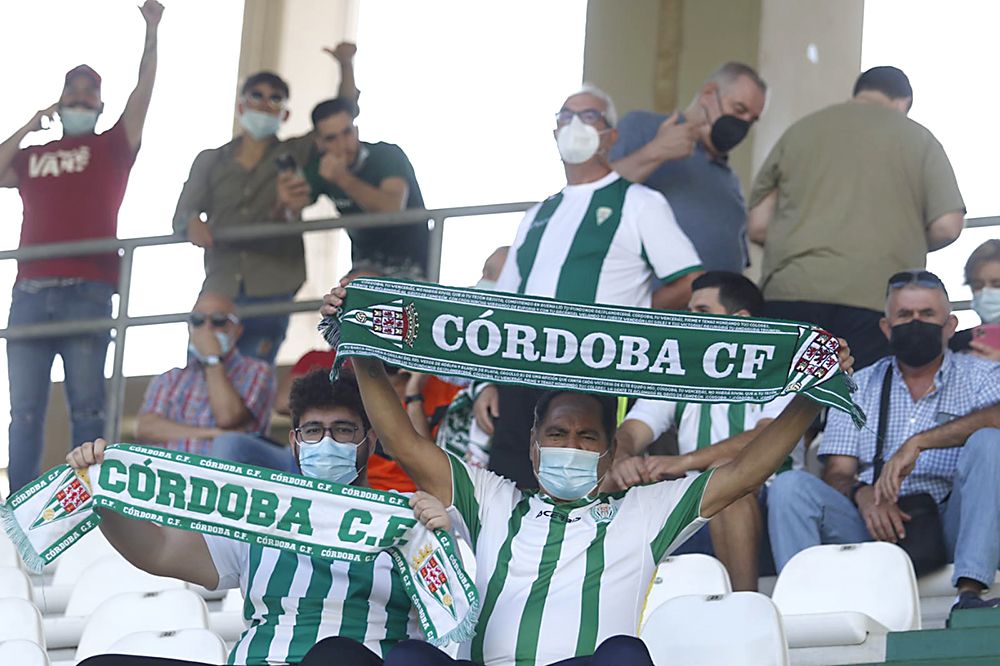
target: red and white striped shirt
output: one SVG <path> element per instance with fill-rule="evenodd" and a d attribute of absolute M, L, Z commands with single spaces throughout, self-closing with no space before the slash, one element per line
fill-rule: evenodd
<path fill-rule="evenodd" d="M 148 386 L 140 414 L 154 413 L 175 422 L 198 427 L 215 427 L 216 423 L 211 407 L 204 367 L 197 359 L 191 357 L 185 368 L 175 368 L 153 379 Z M 263 361 L 246 357 L 234 349 L 224 360 L 226 375 L 254 418 L 254 423 L 246 430 L 263 434 L 267 433 L 276 392 L 276 380 L 271 366 Z M 209 454 L 212 440 L 200 439 L 188 439 L 166 442 L 163 447 L 203 455 Z"/>

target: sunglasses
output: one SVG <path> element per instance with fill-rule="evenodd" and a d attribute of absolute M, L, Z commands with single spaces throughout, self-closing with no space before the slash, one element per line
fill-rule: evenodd
<path fill-rule="evenodd" d="M 939 289 L 947 293 L 944 285 L 940 278 L 930 271 L 914 269 L 905 271 L 898 272 L 890 277 L 887 284 L 887 293 L 892 290 L 901 288 L 913 284 L 924 288 Z"/>
<path fill-rule="evenodd" d="M 191 312 L 187 318 L 188 323 L 193 327 L 197 328 L 202 326 L 209 321 L 214 328 L 222 328 L 226 326 L 230 323 L 238 324 L 240 319 L 233 314 L 218 312 L 208 315 L 198 312 Z"/>

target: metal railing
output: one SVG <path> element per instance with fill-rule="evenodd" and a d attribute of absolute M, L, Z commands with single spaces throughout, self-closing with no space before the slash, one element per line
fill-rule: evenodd
<path fill-rule="evenodd" d="M 134 253 L 137 248 L 169 245 L 190 242 L 182 235 L 162 235 L 127 239 L 97 239 L 30 246 L 14 250 L 0 251 L 0 260 L 26 260 L 117 252 L 121 255 L 118 287 L 119 301 L 116 315 L 111 318 L 50 322 L 10 327 L 0 330 L 0 338 L 11 340 L 68 336 L 113 330 L 114 358 L 107 401 L 105 434 L 109 442 L 118 440 L 124 400 L 125 379 L 123 370 L 126 335 L 129 327 L 184 322 L 189 312 L 170 313 L 132 317 L 128 315 Z M 366 228 L 432 221 L 428 263 L 428 279 L 435 282 L 439 279 L 441 254 L 445 221 L 450 218 L 522 212 L 529 208 L 534 202 L 515 203 L 356 215 L 292 223 L 266 223 L 213 230 L 213 238 L 218 243 L 286 237 L 335 229 Z M 318 299 L 247 305 L 237 310 L 242 318 L 319 310 L 321 303 Z"/>
<path fill-rule="evenodd" d="M 0 337 L 9 340 L 67 336 L 113 330 L 114 359 L 106 412 L 106 435 L 110 442 L 118 439 L 124 396 L 125 379 L 123 369 L 126 332 L 129 327 L 184 322 L 189 312 L 148 315 L 132 317 L 128 315 L 133 257 L 136 248 L 188 243 L 187 239 L 177 234 L 125 239 L 98 239 L 30 246 L 14 250 L 0 251 L 0 260 L 26 260 L 117 252 L 121 253 L 118 290 L 119 301 L 116 315 L 111 318 L 52 322 L 18 326 L 0 329 Z M 430 282 L 438 282 L 445 220 L 455 217 L 466 217 L 521 212 L 527 210 L 534 202 L 513 203 L 425 210 L 410 210 L 394 213 L 364 214 L 293 223 L 267 223 L 213 230 L 213 238 L 219 243 L 284 237 L 335 229 L 388 226 L 432 220 L 428 265 Z M 239 308 L 238 313 L 242 318 L 318 310 L 321 304 L 319 299 L 248 305 Z M 1000 216 L 968 219 L 965 228 L 1000 227 Z M 968 309 L 970 301 L 953 301 L 954 309 Z"/>

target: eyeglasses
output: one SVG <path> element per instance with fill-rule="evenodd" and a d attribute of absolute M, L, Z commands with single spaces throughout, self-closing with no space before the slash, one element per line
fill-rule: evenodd
<path fill-rule="evenodd" d="M 939 289 L 947 293 L 943 283 L 939 277 L 930 271 L 919 269 L 913 269 L 896 273 L 889 278 L 887 285 L 887 293 L 892 290 L 901 288 L 913 284 L 921 287 L 933 289 Z"/>
<path fill-rule="evenodd" d="M 238 324 L 240 319 L 233 314 L 220 312 L 216 312 L 209 315 L 199 312 L 191 312 L 187 318 L 188 323 L 193 327 L 197 328 L 209 321 L 214 328 L 222 328 L 226 326 L 230 323 Z"/>
<path fill-rule="evenodd" d="M 596 109 L 590 108 L 578 111 L 574 111 L 570 109 L 564 108 L 556 113 L 557 126 L 562 126 L 570 123 L 574 116 L 578 116 L 582 122 L 588 125 L 594 125 L 601 121 L 610 128 L 610 124 L 603 113 Z"/>
<path fill-rule="evenodd" d="M 267 97 L 261 92 L 256 90 L 252 90 L 244 95 L 244 100 L 250 102 L 258 106 L 264 106 L 273 110 L 281 110 L 286 106 L 287 102 L 286 98 L 278 94 L 273 94 Z"/>
<path fill-rule="evenodd" d="M 308 422 L 293 430 L 300 443 L 308 445 L 319 443 L 328 432 L 336 442 L 355 444 L 354 439 L 360 429 L 358 425 L 344 421 L 327 426 L 318 422 Z"/>

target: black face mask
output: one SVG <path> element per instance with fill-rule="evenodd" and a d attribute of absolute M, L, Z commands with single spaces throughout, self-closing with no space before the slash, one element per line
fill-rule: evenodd
<path fill-rule="evenodd" d="M 710 137 L 712 145 L 721 153 L 727 153 L 737 146 L 745 137 L 750 129 L 750 122 L 728 114 L 720 116 L 712 125 Z"/>
<path fill-rule="evenodd" d="M 917 320 L 913 320 L 904 324 L 900 324 L 892 327 L 890 337 L 890 347 L 893 354 L 897 359 L 908 366 L 916 368 L 922 367 L 930 363 L 942 354 L 942 335 L 943 325 Z"/>

